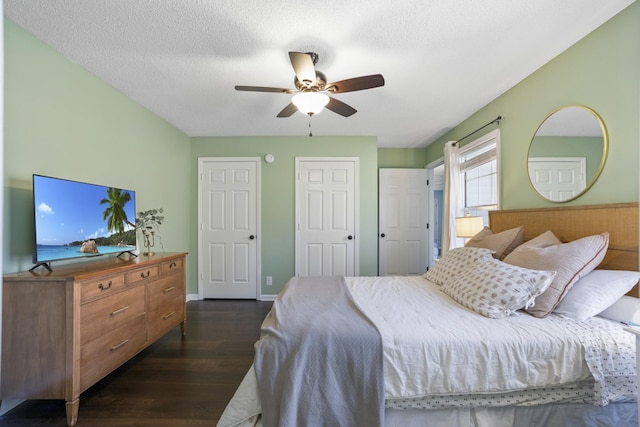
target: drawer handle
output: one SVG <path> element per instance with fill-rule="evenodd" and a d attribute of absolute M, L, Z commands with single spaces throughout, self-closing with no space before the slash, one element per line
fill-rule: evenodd
<path fill-rule="evenodd" d="M 121 313 L 125 311 L 129 308 L 129 306 L 125 306 L 121 308 L 114 311 L 109 314 L 112 316 L 114 316 Z"/>
<path fill-rule="evenodd" d="M 173 291 L 175 288 L 175 286 L 170 286 L 172 287 L 169 287 L 163 290 L 163 293 L 167 293 Z"/>
<path fill-rule="evenodd" d="M 129 339 L 126 339 L 121 342 L 115 345 L 110 348 L 110 351 L 114 351 L 120 348 L 129 342 Z"/>
<path fill-rule="evenodd" d="M 141 272 L 140 274 L 141 278 L 148 278 L 152 272 L 148 271 L 146 273 L 146 276 L 144 272 Z"/>
<path fill-rule="evenodd" d="M 168 313 L 164 315 L 163 314 L 162 320 L 164 320 L 168 319 L 174 315 L 175 313 L 175 311 L 173 311 Z"/>
<path fill-rule="evenodd" d="M 177 266 L 176 262 L 172 262 L 169 266 L 170 270 L 172 268 L 178 267 Z"/>
<path fill-rule="evenodd" d="M 112 285 L 112 281 L 109 281 L 106 287 L 103 283 L 100 283 L 98 286 L 98 288 L 102 291 L 104 291 L 110 289 Z"/>

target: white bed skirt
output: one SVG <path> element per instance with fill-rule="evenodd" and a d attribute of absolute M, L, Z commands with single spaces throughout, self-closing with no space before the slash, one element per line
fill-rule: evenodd
<path fill-rule="evenodd" d="M 515 426 L 522 427 L 582 427 L 587 426 L 638 427 L 637 406 L 635 402 L 610 404 L 604 407 L 582 404 L 577 405 L 566 404 L 523 407 L 471 408 L 424 410 L 410 409 L 403 410 L 387 409 L 385 413 L 385 427 L 511 427 Z"/>
<path fill-rule="evenodd" d="M 549 405 L 530 407 L 474 408 L 425 410 L 409 409 L 404 410 L 392 409 L 387 409 L 385 413 L 385 427 L 511 427 L 515 426 L 522 427 L 582 427 L 586 426 L 613 427 L 638 427 L 637 407 L 635 403 L 617 403 L 601 407 L 590 405 Z M 235 426 L 242 427 L 262 427 L 261 417 L 257 416 Z"/>

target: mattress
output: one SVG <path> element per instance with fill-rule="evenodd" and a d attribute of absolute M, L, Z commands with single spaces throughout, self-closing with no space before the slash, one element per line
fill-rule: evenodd
<path fill-rule="evenodd" d="M 636 391 L 635 344 L 634 337 L 625 331 L 621 324 L 597 317 L 579 323 L 551 314 L 542 319 L 521 313 L 501 319 L 487 318 L 461 306 L 439 290 L 439 286 L 419 276 L 399 277 L 346 277 L 345 282 L 357 307 L 377 326 L 383 341 L 385 380 L 385 395 L 388 407 L 412 407 L 411 398 L 420 407 L 438 408 L 456 406 L 501 406 L 507 398 L 512 404 L 516 392 L 520 404 L 540 404 L 551 393 L 575 401 L 581 400 L 600 405 L 632 398 Z M 463 403 L 455 401 L 458 396 L 463 396 Z"/>

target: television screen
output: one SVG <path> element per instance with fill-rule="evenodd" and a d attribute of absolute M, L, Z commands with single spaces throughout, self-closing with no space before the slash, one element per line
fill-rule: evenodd
<path fill-rule="evenodd" d="M 49 269 L 51 261 L 108 254 L 130 252 L 136 249 L 135 210 L 135 191 L 38 175 L 33 174 L 33 192 L 35 216 L 35 236 L 36 242 L 33 260 L 35 267 L 42 265 Z"/>

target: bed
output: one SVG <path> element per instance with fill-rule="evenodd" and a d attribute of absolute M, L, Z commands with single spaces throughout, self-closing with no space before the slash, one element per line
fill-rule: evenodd
<path fill-rule="evenodd" d="M 619 204 L 496 211 L 490 213 L 490 227 L 463 248 L 448 252 L 425 276 L 397 277 L 356 277 L 292 278 L 279 295 L 262 326 L 254 362 L 221 417 L 218 426 L 377 426 L 638 425 L 635 339 L 622 322 L 637 314 L 638 250 L 638 203 Z M 624 304 L 632 310 L 619 311 Z"/>

